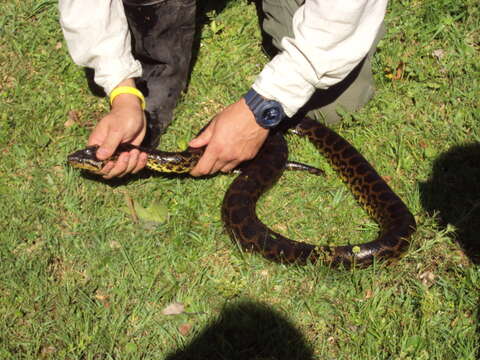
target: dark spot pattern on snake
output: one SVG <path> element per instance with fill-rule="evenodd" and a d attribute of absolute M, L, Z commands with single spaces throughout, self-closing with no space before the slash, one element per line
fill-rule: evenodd
<path fill-rule="evenodd" d="M 225 195 L 222 206 L 222 218 L 226 229 L 231 238 L 246 250 L 260 253 L 267 259 L 289 264 L 304 264 L 317 261 L 327 266 L 348 268 L 353 266 L 364 267 L 371 265 L 375 259 L 387 260 L 399 257 L 408 249 L 409 239 L 416 229 L 415 219 L 407 207 L 362 155 L 350 144 L 334 131 L 311 119 L 303 118 L 295 129 L 300 136 L 306 136 L 325 157 L 351 190 L 354 196 L 367 213 L 379 224 L 380 230 L 378 237 L 372 241 L 357 245 L 329 246 L 317 246 L 289 239 L 272 231 L 258 219 L 255 209 L 258 198 L 280 178 L 287 162 L 288 150 L 283 134 L 278 131 L 271 131 L 256 157 L 241 165 L 241 174 L 232 182 Z M 194 167 L 202 155 L 205 148 L 189 148 L 182 152 L 150 151 L 142 148 L 148 154 L 147 167 L 153 170 L 162 172 L 187 173 Z M 73 166 L 94 172 L 105 165 L 95 157 L 96 147 L 90 147 L 71 154 L 68 158 L 69 163 Z M 123 151 L 128 151 L 136 147 L 123 143 L 114 156 L 113 160 Z"/>

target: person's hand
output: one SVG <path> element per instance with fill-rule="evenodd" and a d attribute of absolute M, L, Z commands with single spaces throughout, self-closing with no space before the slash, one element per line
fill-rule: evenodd
<path fill-rule="evenodd" d="M 142 109 L 140 100 L 134 95 L 128 94 L 120 94 L 114 99 L 110 113 L 101 119 L 91 134 L 88 141 L 88 145 L 99 145 L 96 155 L 98 159 L 102 160 L 107 159 L 114 153 L 120 143 L 129 143 L 139 146 L 145 136 L 146 128 L 146 120 Z M 115 162 L 109 161 L 104 167 L 101 172 L 104 178 L 109 179 L 115 177 L 120 177 L 128 173 L 135 173 L 141 170 L 146 165 L 147 157 L 146 153 L 141 153 L 139 150 L 135 149 L 128 152 L 122 152 Z M 126 84 L 122 83 L 121 85 L 133 84 L 133 81 Z"/>
<path fill-rule="evenodd" d="M 194 176 L 199 176 L 216 173 L 217 171 L 228 172 L 235 168 L 241 162 L 252 159 L 258 152 L 268 135 L 268 130 L 261 127 L 256 122 L 253 114 L 246 104 L 243 98 L 217 114 L 205 130 L 196 138 L 190 141 L 189 145 L 193 147 L 199 147 L 207 145 L 204 153 L 194 169 L 189 173 Z"/>

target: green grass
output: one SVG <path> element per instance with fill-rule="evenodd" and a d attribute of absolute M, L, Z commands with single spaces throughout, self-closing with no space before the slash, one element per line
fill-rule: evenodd
<path fill-rule="evenodd" d="M 377 265 L 365 270 L 341 271 L 317 267 L 285 267 L 239 251 L 224 232 L 220 217 L 220 204 L 232 177 L 218 176 L 207 179 L 156 177 L 113 182 L 94 181 L 65 166 L 66 154 L 83 146 L 93 125 L 109 109 L 106 100 L 91 95 L 82 70 L 70 61 L 58 22 L 54 1 L 11 1 L 0 4 L 0 213 L 0 359 L 475 359 L 479 356 L 480 284 L 478 231 L 480 222 L 480 119 L 478 98 L 480 91 L 480 15 L 478 1 L 408 0 L 391 2 L 386 20 L 387 32 L 373 61 L 378 93 L 366 108 L 348 115 L 336 130 L 354 144 L 374 165 L 409 206 L 419 223 L 407 256 L 391 266 Z M 230 1 L 222 11 L 209 13 L 201 34 L 201 45 L 187 94 L 179 102 L 175 121 L 163 139 L 163 148 L 178 149 L 221 108 L 239 98 L 246 91 L 267 60 L 260 47 L 260 35 L 254 6 L 242 0 Z M 375 237 L 376 227 L 309 143 L 289 135 L 291 158 L 327 168 L 326 178 L 288 172 L 260 202 L 259 215 L 269 226 L 294 238 L 333 244 L 364 242 Z M 133 222 L 126 199 L 133 199 L 139 210 L 156 211 L 161 223 L 147 221 Z M 173 301 L 186 305 L 184 314 L 163 316 L 162 310 Z M 64 125 L 71 110 L 79 115 L 73 127 Z"/>

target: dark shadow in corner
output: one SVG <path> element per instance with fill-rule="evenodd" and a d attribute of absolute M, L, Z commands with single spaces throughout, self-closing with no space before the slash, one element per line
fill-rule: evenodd
<path fill-rule="evenodd" d="M 470 260 L 475 264 L 480 264 L 480 143 L 476 143 L 453 147 L 435 160 L 430 178 L 426 183 L 420 183 L 421 202 L 424 209 L 431 215 L 437 215 L 440 226 L 445 227 L 449 224 L 455 225 L 456 230 L 456 240 Z"/>
<path fill-rule="evenodd" d="M 474 143 L 454 147 L 439 156 L 434 162 L 431 175 L 428 181 L 420 184 L 420 193 L 422 205 L 429 214 L 437 216 L 440 226 L 445 227 L 450 223 L 456 227 L 456 240 L 473 264 L 480 265 L 480 143 Z M 477 311 L 477 341 L 480 341 L 480 306 Z M 480 360 L 480 346 L 475 357 Z"/>
<path fill-rule="evenodd" d="M 214 320 L 184 347 L 167 356 L 165 360 L 230 360 L 261 359 L 294 360 L 313 360 L 313 353 L 311 348 L 306 342 L 303 336 L 284 315 L 264 304 L 245 300 L 225 305 L 218 318 Z"/>
<path fill-rule="evenodd" d="M 201 40 L 201 33 L 204 26 L 210 22 L 207 14 L 213 11 L 217 14 L 223 11 L 230 1 L 231 0 L 197 0 L 196 19 L 196 27 L 192 52 L 192 56 L 186 89 L 188 89 L 191 73 L 198 57 Z M 89 89 L 94 96 L 101 97 L 105 97 L 106 95 L 103 89 L 94 82 L 94 70 L 90 68 L 85 68 L 84 71 Z"/>

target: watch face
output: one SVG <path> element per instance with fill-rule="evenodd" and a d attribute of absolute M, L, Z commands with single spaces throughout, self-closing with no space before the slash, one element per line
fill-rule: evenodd
<path fill-rule="evenodd" d="M 262 126 L 268 128 L 273 127 L 279 124 L 284 116 L 283 110 L 280 105 L 276 102 L 272 101 L 268 101 L 263 104 L 260 114 L 260 120 Z"/>

